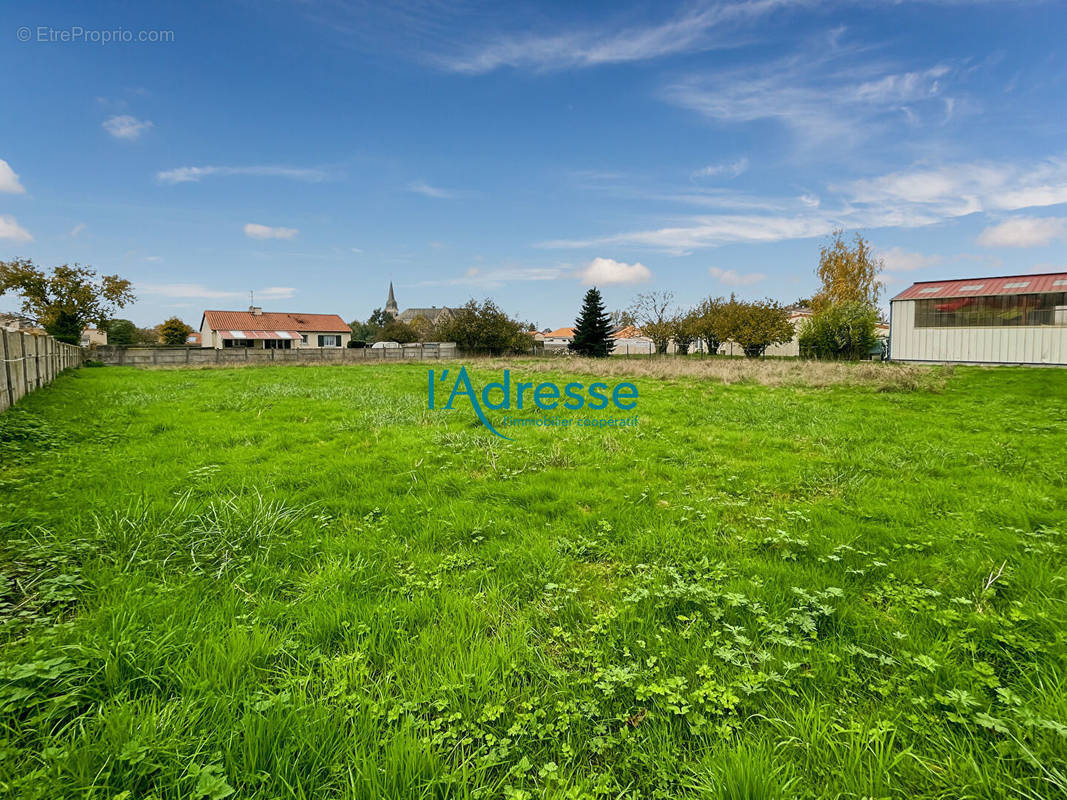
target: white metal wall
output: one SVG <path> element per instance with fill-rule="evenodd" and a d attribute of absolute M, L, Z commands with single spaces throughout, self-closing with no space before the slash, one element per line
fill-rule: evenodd
<path fill-rule="evenodd" d="M 910 299 L 891 303 L 891 340 L 890 355 L 892 360 L 915 361 L 1017 364 L 1050 364 L 1067 365 L 1067 326 L 971 327 L 940 327 L 916 328 L 914 324 L 916 303 Z"/>

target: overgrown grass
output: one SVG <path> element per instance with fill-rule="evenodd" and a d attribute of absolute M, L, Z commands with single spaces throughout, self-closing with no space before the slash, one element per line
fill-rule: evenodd
<path fill-rule="evenodd" d="M 821 385 L 824 379 L 720 381 L 697 374 L 637 374 L 639 427 L 629 429 L 522 429 L 509 444 L 478 426 L 468 408 L 443 413 L 425 408 L 426 365 L 148 372 L 114 367 L 67 374 L 0 416 L 0 568 L 0 795 L 21 798 L 540 797 L 565 798 L 1044 798 L 1067 793 L 1065 478 L 1067 373 L 1053 370 L 967 369 Z M 497 365 L 478 365 L 476 384 L 500 378 Z M 592 367 L 565 362 L 554 367 L 588 375 Z M 517 362 L 512 379 L 542 368 Z"/>

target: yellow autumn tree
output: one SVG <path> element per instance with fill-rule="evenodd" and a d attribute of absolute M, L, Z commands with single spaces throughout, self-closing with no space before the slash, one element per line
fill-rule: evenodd
<path fill-rule="evenodd" d="M 875 257 L 869 242 L 856 232 L 852 247 L 845 239 L 844 230 L 835 230 L 829 242 L 821 248 L 817 275 L 823 285 L 813 298 L 813 307 L 815 311 L 845 303 L 859 303 L 875 309 L 884 284 L 877 278 L 883 267 L 882 260 Z"/>

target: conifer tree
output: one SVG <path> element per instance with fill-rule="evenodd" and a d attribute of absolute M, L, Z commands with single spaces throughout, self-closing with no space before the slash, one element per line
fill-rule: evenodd
<path fill-rule="evenodd" d="M 611 336 L 612 329 L 610 316 L 607 312 L 600 292 L 594 287 L 588 290 L 584 297 L 582 309 L 575 325 L 573 341 L 568 345 L 569 350 L 579 355 L 590 357 L 605 357 L 609 355 L 613 347 L 614 342 Z"/>

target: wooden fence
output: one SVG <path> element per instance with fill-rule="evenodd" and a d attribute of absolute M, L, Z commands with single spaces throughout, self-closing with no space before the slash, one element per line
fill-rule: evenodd
<path fill-rule="evenodd" d="M 55 340 L 51 336 L 5 330 L 0 332 L 0 355 L 3 361 L 3 368 L 0 372 L 0 411 L 7 409 L 26 394 L 48 384 L 63 370 L 81 365 L 84 357 L 82 348 Z"/>

